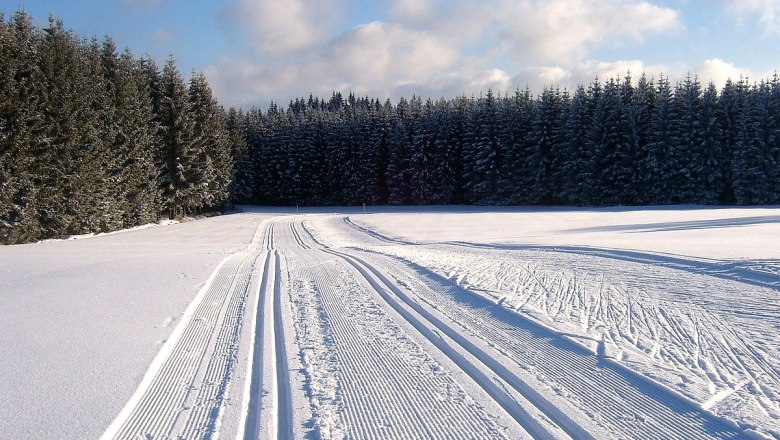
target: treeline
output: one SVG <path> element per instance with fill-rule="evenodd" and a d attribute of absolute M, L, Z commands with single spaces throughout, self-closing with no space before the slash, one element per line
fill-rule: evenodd
<path fill-rule="evenodd" d="M 265 113 L 254 108 L 241 118 L 249 152 L 237 176 L 244 202 L 264 204 L 487 204 L 491 205 L 542 204 L 587 205 L 712 204 L 780 204 L 780 81 L 777 76 L 753 85 L 746 78 L 728 82 L 722 90 L 690 77 L 673 85 L 665 76 L 655 80 L 643 76 L 635 82 L 629 77 L 595 82 L 570 92 L 550 87 L 537 97 L 522 89 L 510 95 L 497 96 L 490 91 L 477 98 L 462 97 L 446 100 L 401 99 L 397 104 L 336 93 L 327 101 L 312 97 L 292 101 L 285 110 L 273 105 Z"/>
<path fill-rule="evenodd" d="M 45 29 L 36 29 L 27 13 L 17 12 L 9 21 L 0 15 L 0 243 L 17 243 L 72 234 L 108 231 L 172 217 L 220 209 L 235 202 L 284 205 L 426 204 L 565 205 L 734 204 L 780 204 L 780 79 L 730 81 L 720 90 L 690 77 L 673 85 L 666 77 L 595 81 L 572 92 L 549 87 L 536 97 L 527 89 L 508 94 L 433 100 L 400 99 L 397 103 L 334 93 L 330 99 L 295 99 L 284 109 L 273 103 L 268 110 L 225 111 L 217 103 L 203 74 L 193 73 L 186 83 L 170 57 L 161 71 L 150 58 L 137 58 L 127 50 L 119 54 L 111 38 L 84 40 L 52 18 Z"/>
<path fill-rule="evenodd" d="M 231 197 L 235 157 L 240 156 L 243 143 L 237 128 L 235 111 L 226 115 L 214 98 L 203 74 L 193 74 L 186 84 L 170 57 L 161 71 L 150 58 L 137 58 L 127 50 L 119 55 L 111 38 L 84 40 L 51 17 L 45 30 L 37 28 L 25 12 L 17 12 L 8 21 L 0 14 L 0 243 L 16 243 L 80 233 L 109 231 L 146 223 L 163 217 L 174 217 L 222 207 Z"/>

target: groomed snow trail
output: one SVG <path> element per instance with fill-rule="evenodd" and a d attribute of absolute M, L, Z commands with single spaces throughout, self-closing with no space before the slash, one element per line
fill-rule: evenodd
<path fill-rule="evenodd" d="M 156 357 L 135 394 L 103 434 L 102 439 L 212 438 L 218 432 L 227 390 L 233 374 L 247 302 L 251 293 L 250 287 L 253 275 L 257 273 L 257 262 L 263 251 L 259 246 L 263 224 L 272 225 L 266 220 L 258 229 L 254 239 L 247 249 L 230 256 L 220 264 L 185 313 L 182 320 Z"/>
<path fill-rule="evenodd" d="M 284 247 L 290 273 L 290 292 L 298 343 L 307 377 L 316 433 L 315 437 L 367 439 L 396 438 L 402 439 L 425 438 L 468 439 L 479 438 L 516 438 L 529 437 L 507 414 L 496 416 L 487 411 L 485 405 L 491 409 L 500 408 L 483 389 L 471 396 L 433 356 L 414 339 L 412 327 L 402 327 L 378 294 L 376 287 L 346 260 L 337 255 L 328 253 L 305 233 L 299 220 L 280 223 L 277 228 L 278 247 Z"/>
<path fill-rule="evenodd" d="M 638 377 L 587 351 L 563 337 L 484 298 L 467 291 L 424 267 L 376 253 L 381 251 L 380 243 L 403 246 L 364 228 L 360 228 L 348 221 L 339 222 L 332 220 L 316 222 L 316 226 L 326 229 L 342 228 L 341 234 L 361 233 L 374 251 L 367 253 L 352 249 L 339 249 L 373 270 L 386 273 L 383 278 L 393 285 L 391 289 L 414 309 L 427 310 L 438 329 L 464 341 L 463 346 L 470 351 L 481 343 L 487 347 L 478 357 L 492 359 L 490 367 L 498 376 L 504 378 L 551 419 L 574 438 L 585 437 L 588 423 L 577 424 L 578 412 L 597 426 L 594 435 L 624 438 L 736 438 L 744 433 L 702 411 L 694 404 L 645 379 Z"/>
<path fill-rule="evenodd" d="M 292 408 L 291 377 L 289 373 L 287 346 L 283 318 L 284 310 L 281 299 L 282 289 L 281 282 L 282 272 L 279 253 L 274 247 L 275 223 L 269 223 L 266 227 L 262 247 L 266 250 L 256 314 L 253 324 L 254 342 L 251 347 L 250 361 L 248 365 L 248 377 L 244 399 L 246 403 L 236 439 L 276 438 L 285 439 L 294 438 L 294 426 Z"/>
<path fill-rule="evenodd" d="M 458 285 L 429 268 L 381 252 L 381 248 L 414 247 L 412 243 L 399 243 L 337 217 L 285 216 L 262 221 L 249 248 L 226 258 L 213 272 L 150 367 L 137 391 L 104 434 L 103 439 L 235 438 L 240 440 L 305 438 L 326 439 L 480 439 L 593 439 L 597 438 L 668 439 L 736 438 L 744 434 L 662 387 L 638 377 L 552 331 Z M 364 249 L 344 247 L 332 238 L 345 234 L 368 243 Z"/>

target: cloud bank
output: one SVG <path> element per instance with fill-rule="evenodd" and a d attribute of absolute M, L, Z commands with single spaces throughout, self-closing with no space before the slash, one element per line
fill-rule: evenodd
<path fill-rule="evenodd" d="M 686 32 L 680 11 L 657 2 L 642 0 L 485 0 L 478 2 L 463 0 L 385 0 L 381 19 L 350 26 L 344 25 L 348 5 L 345 0 L 237 0 L 223 11 L 241 29 L 249 42 L 249 51 L 226 55 L 204 72 L 223 103 L 236 106 L 266 105 L 269 100 L 285 101 L 311 94 L 327 97 L 334 90 L 351 91 L 359 95 L 395 99 L 413 94 L 432 97 L 477 94 L 488 89 L 504 92 L 527 86 L 536 91 L 549 84 L 570 88 L 598 77 L 624 76 L 626 72 L 685 76 L 687 71 L 718 82 L 747 72 L 720 59 L 708 59 L 698 66 L 647 64 L 640 59 L 602 61 L 593 56 L 601 49 L 641 46 L 647 39 Z M 743 0 L 728 7 L 739 8 L 740 14 L 760 14 L 768 29 L 776 25 L 775 12 L 778 1 Z"/>

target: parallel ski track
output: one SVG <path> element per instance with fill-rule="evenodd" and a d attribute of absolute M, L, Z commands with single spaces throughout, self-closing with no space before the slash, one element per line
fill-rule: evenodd
<path fill-rule="evenodd" d="M 478 407 L 462 402 L 451 402 L 441 394 L 455 385 L 448 376 L 436 375 L 420 371 L 418 366 L 399 356 L 397 352 L 410 350 L 410 341 L 403 342 L 395 337 L 388 337 L 387 332 L 395 335 L 398 330 L 388 330 L 386 322 L 389 317 L 376 314 L 378 309 L 369 305 L 371 297 L 354 289 L 360 284 L 349 283 L 345 285 L 344 270 L 333 270 L 344 263 L 319 249 L 308 249 L 295 224 L 288 229 L 290 233 L 289 241 L 298 243 L 299 249 L 290 249 L 291 270 L 301 271 L 297 275 L 313 280 L 319 291 L 332 334 L 332 342 L 337 354 L 339 383 L 343 397 L 343 414 L 347 427 L 347 438 L 366 439 L 396 438 L 401 439 L 432 438 L 462 439 L 485 438 L 501 438 L 501 433 L 485 419 L 486 414 L 475 411 Z M 371 323 L 380 320 L 384 335 L 373 333 L 378 330 Z M 365 318 L 360 313 L 373 313 Z"/>
<path fill-rule="evenodd" d="M 424 307 L 410 298 L 371 265 L 353 251 L 344 255 L 352 258 L 379 277 L 395 294 L 425 317 L 426 308 L 434 308 L 449 317 L 449 324 L 433 318 L 429 320 L 442 331 L 455 339 L 464 333 L 481 339 L 505 353 L 521 368 L 531 363 L 535 369 L 564 387 L 567 393 L 578 399 L 578 404 L 594 414 L 611 430 L 629 438 L 642 439 L 666 438 L 681 439 L 738 438 L 740 433 L 719 420 L 702 412 L 691 404 L 647 381 L 615 368 L 596 357 L 582 352 L 577 346 L 562 339 L 547 330 L 457 286 L 424 268 L 407 263 L 414 271 L 406 277 L 412 282 L 424 278 L 426 282 L 415 282 L 416 297 L 429 305 Z M 570 422 L 553 413 L 547 415 L 576 438 L 578 433 L 570 431 Z M 517 389 L 544 411 L 551 407 L 537 396 L 525 394 L 529 390 Z M 402 261 L 377 254 L 385 268 L 399 267 Z M 500 367 L 496 373 L 510 383 L 517 383 L 503 376 Z M 460 329 L 454 329 L 455 323 L 460 323 Z M 469 350 L 467 339 L 461 336 L 459 342 L 464 339 Z M 383 235 L 381 241 L 389 242 Z"/>
<path fill-rule="evenodd" d="M 255 321 L 255 337 L 248 374 L 250 378 L 247 412 L 239 438 L 247 440 L 266 438 L 293 439 L 293 424 L 290 381 L 282 316 L 283 311 L 280 300 L 281 292 L 281 278 L 280 257 L 278 251 L 274 250 L 266 253 Z"/>
<path fill-rule="evenodd" d="M 251 279 L 262 251 L 255 248 L 251 248 L 227 259 L 213 275 L 207 290 L 182 330 L 166 359 L 161 364 L 146 388 L 137 392 L 141 393 L 132 408 L 125 408 L 102 438 L 128 439 L 133 438 L 211 438 L 217 432 L 226 394 L 234 369 L 247 300 L 250 294 Z M 266 232 L 272 229 L 273 222 L 268 222 Z"/>

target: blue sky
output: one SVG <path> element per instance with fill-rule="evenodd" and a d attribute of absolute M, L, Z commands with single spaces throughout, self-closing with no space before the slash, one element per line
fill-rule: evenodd
<path fill-rule="evenodd" d="M 294 97 L 312 94 L 327 97 L 334 90 L 392 99 L 413 94 L 438 98 L 462 94 L 475 95 L 489 88 L 503 92 L 528 85 L 535 93 L 548 84 L 566 87 L 631 71 L 635 77 L 643 71 L 655 77 L 662 73 L 676 80 L 690 73 L 720 85 L 727 79 L 745 75 L 755 79 L 767 77 L 780 68 L 776 47 L 780 46 L 780 0 L 375 0 L 236 0 L 217 2 L 174 0 L 36 0 L 0 0 L 0 9 L 7 17 L 22 6 L 43 27 L 50 12 L 84 37 L 111 35 L 120 47 L 129 47 L 136 55 L 149 54 L 161 63 L 173 52 L 185 77 L 190 71 L 203 71 L 223 105 L 266 107 L 271 99 L 284 103 Z"/>

